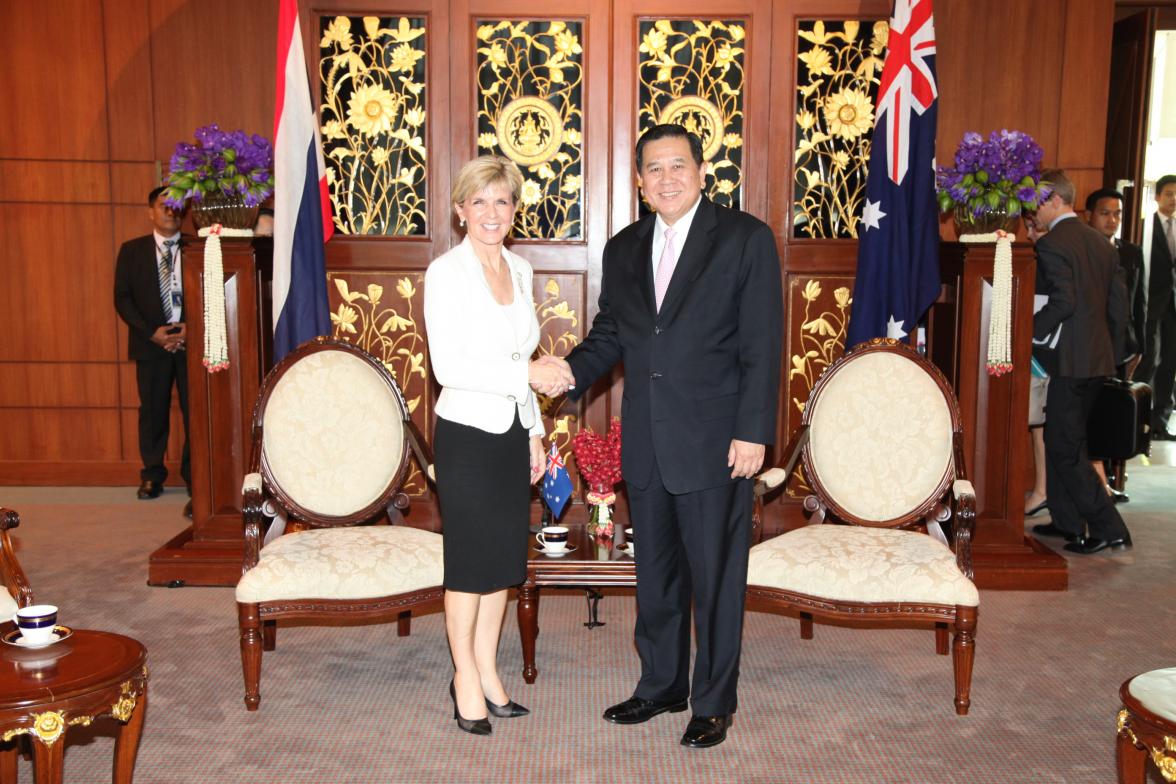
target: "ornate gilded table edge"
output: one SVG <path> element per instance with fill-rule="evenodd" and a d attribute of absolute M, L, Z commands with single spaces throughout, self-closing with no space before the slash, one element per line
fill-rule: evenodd
<path fill-rule="evenodd" d="M 1124 707 L 1117 715 L 1117 734 L 1129 740 L 1134 746 L 1147 752 L 1166 782 L 1176 782 L 1176 749 L 1176 738 L 1168 735 L 1163 735 L 1163 748 L 1156 747 L 1142 741 L 1135 732 L 1131 724 L 1131 719 L 1136 718 L 1130 709 Z"/>
<path fill-rule="evenodd" d="M 0 736 L 0 742 L 8 742 L 21 735 L 31 735 L 48 747 L 53 745 L 70 726 L 89 726 L 95 718 L 109 714 L 122 723 L 129 721 L 146 689 L 148 677 L 148 667 L 144 665 L 139 673 L 123 682 L 119 687 L 119 698 L 107 708 L 100 708 L 92 712 L 67 717 L 68 710 L 51 710 L 32 714 L 32 725 L 27 727 L 18 727 L 4 731 Z"/>

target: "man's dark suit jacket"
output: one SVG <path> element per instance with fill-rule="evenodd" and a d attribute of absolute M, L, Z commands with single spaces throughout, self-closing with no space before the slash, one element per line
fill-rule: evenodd
<path fill-rule="evenodd" d="M 1151 250 L 1149 261 L 1150 267 L 1148 285 L 1147 318 L 1149 324 L 1156 325 L 1171 307 L 1176 267 L 1167 245 L 1164 224 L 1158 212 L 1153 217 L 1153 226 Z"/>
<path fill-rule="evenodd" d="M 1061 324 L 1061 332 L 1056 350 L 1043 350 L 1035 345 L 1035 353 L 1050 375 L 1073 378 L 1088 378 L 1113 375 L 1117 364 L 1126 358 L 1125 341 L 1128 312 L 1125 286 L 1118 273 L 1118 253 L 1102 234 L 1072 216 L 1058 223 L 1035 244 L 1038 261 L 1036 293 L 1047 295 L 1050 301 L 1034 316 L 1034 336 L 1038 341 L 1047 337 Z"/>
<path fill-rule="evenodd" d="M 648 486 L 655 458 L 666 490 L 677 495 L 731 483 L 727 457 L 732 438 L 765 445 L 775 442 L 782 328 L 781 278 L 774 237 L 768 226 L 750 215 L 713 204 L 703 196 L 695 214 L 660 312 L 655 309 L 652 246 L 656 216 L 649 215 L 621 231 L 605 246 L 599 310 L 588 336 L 568 357 L 576 378 L 575 396 L 579 396 L 620 360 L 624 363 L 622 470 L 626 482 L 639 489 Z"/>
<path fill-rule="evenodd" d="M 120 249 L 115 272 L 114 303 L 117 312 L 128 326 L 128 348 L 129 358 L 135 360 L 147 360 L 168 358 L 171 354 L 150 339 L 158 328 L 166 323 L 160 294 L 159 277 L 154 235 L 150 234 L 124 242 Z"/>
<path fill-rule="evenodd" d="M 1143 252 L 1140 246 L 1124 242 L 1117 242 L 1120 266 L 1123 272 L 1129 307 L 1129 316 L 1126 340 L 1126 352 L 1128 356 L 1142 354 L 1145 349 L 1146 331 L 1146 314 L 1145 291 L 1143 281 Z"/>

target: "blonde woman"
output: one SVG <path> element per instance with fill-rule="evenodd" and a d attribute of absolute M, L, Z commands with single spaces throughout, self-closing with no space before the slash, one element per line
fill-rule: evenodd
<path fill-rule="evenodd" d="M 425 315 L 432 369 L 442 388 L 436 407 L 435 466 L 444 540 L 446 626 L 456 673 L 450 687 L 456 722 L 466 733 L 490 735 L 488 712 L 502 719 L 526 715 L 529 711 L 511 700 L 497 672 L 496 654 L 507 601 L 507 588 L 525 580 L 532 484 L 542 475 L 544 427 L 531 385 L 553 386 L 560 370 L 530 362 L 539 340 L 539 326 L 533 307 L 531 266 L 503 246 L 512 224 L 523 180 L 517 166 L 505 158 L 484 156 L 467 163 L 458 174 L 452 190 L 453 207 L 466 234 L 461 244 L 431 262 L 425 277 Z"/>

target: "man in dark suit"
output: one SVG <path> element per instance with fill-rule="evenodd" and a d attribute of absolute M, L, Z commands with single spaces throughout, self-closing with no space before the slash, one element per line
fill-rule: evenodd
<path fill-rule="evenodd" d="M 1148 278 L 1147 316 L 1144 359 L 1137 372 L 1138 379 L 1149 382 L 1153 390 L 1152 439 L 1176 440 L 1176 435 L 1168 430 L 1168 423 L 1173 410 L 1173 391 L 1176 384 L 1176 297 L 1173 292 L 1176 270 L 1176 175 L 1164 175 L 1157 181 L 1155 198 L 1159 209 L 1152 220 L 1150 242 L 1146 242 Z"/>
<path fill-rule="evenodd" d="M 1052 522 L 1033 526 L 1035 534 L 1069 538 L 1065 549 L 1082 554 L 1131 547 L 1131 536 L 1091 465 L 1086 450 L 1087 420 L 1105 377 L 1112 375 L 1119 360 L 1124 357 L 1127 304 L 1125 287 L 1117 271 L 1117 253 L 1100 233 L 1078 220 L 1073 208 L 1075 188 L 1061 170 L 1048 170 L 1041 176 L 1051 195 L 1037 209 L 1036 220 L 1049 229 L 1034 245 L 1038 260 L 1036 292 L 1048 296 L 1048 302 L 1034 317 L 1035 354 L 1050 375 L 1044 436 L 1047 458 L 1047 489 Z"/>
<path fill-rule="evenodd" d="M 164 203 L 163 187 L 151 191 L 148 197 L 148 216 L 153 228 L 153 233 L 124 242 L 119 251 L 115 275 L 114 302 L 116 310 L 128 327 L 128 353 L 136 364 L 137 385 L 140 402 L 138 425 L 139 447 L 142 460 L 141 481 L 137 494 L 140 499 L 153 499 L 161 495 L 168 473 L 164 461 L 169 433 L 169 416 L 173 384 L 177 389 L 185 433 L 181 467 L 181 474 L 190 492 L 190 463 L 188 437 L 188 390 L 180 258 L 182 245 L 180 231 L 182 215 Z M 191 516 L 190 500 L 183 511 L 186 516 Z"/>
<path fill-rule="evenodd" d="M 1129 306 L 1129 317 L 1126 330 L 1126 361 L 1118 367 L 1118 376 L 1129 381 L 1142 358 L 1142 341 L 1145 335 L 1146 307 L 1143 280 L 1144 265 L 1142 247 L 1120 240 L 1117 236 L 1122 216 L 1123 195 L 1114 189 L 1102 188 L 1091 192 L 1086 198 L 1087 223 L 1104 236 L 1117 248 L 1120 273 L 1125 284 Z M 1123 490 L 1125 483 L 1125 460 L 1109 461 L 1105 469 L 1102 460 L 1095 460 L 1092 464 L 1115 503 L 1128 502 L 1130 497 Z M 1108 481 L 1108 471 L 1112 472 L 1112 479 Z"/>
<path fill-rule="evenodd" d="M 700 140 L 679 125 L 658 125 L 646 131 L 637 143 L 636 161 L 643 198 L 656 211 L 619 232 L 605 247 L 598 315 L 584 341 L 566 358 L 574 377 L 573 397 L 581 394 L 619 362 L 624 364 L 622 467 L 640 556 L 637 561 L 637 620 L 634 634 L 643 672 L 631 698 L 606 710 L 604 719 L 617 724 L 641 723 L 660 713 L 686 710 L 689 695 L 693 713 L 681 744 L 705 748 L 722 742 L 735 710 L 751 522 L 752 482 L 775 435 L 782 328 L 781 278 L 774 236 L 768 226 L 750 215 L 716 205 L 701 194 L 706 174 Z M 692 599 L 697 648 L 692 684 L 689 674 Z"/>

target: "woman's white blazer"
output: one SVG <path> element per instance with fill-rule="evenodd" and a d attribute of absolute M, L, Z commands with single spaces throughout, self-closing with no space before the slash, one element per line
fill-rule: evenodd
<path fill-rule="evenodd" d="M 519 297 L 532 313 L 525 331 L 512 326 L 510 309 L 495 302 L 480 264 L 467 237 L 462 243 L 431 262 L 424 278 L 424 311 L 432 371 L 442 387 L 435 409 L 438 417 L 493 433 L 506 433 L 516 414 L 531 436 L 545 434 L 537 399 L 528 383 L 528 366 L 539 340 L 539 323 L 534 313 L 531 265 L 504 248 L 502 253 L 511 273 L 517 305 Z"/>

